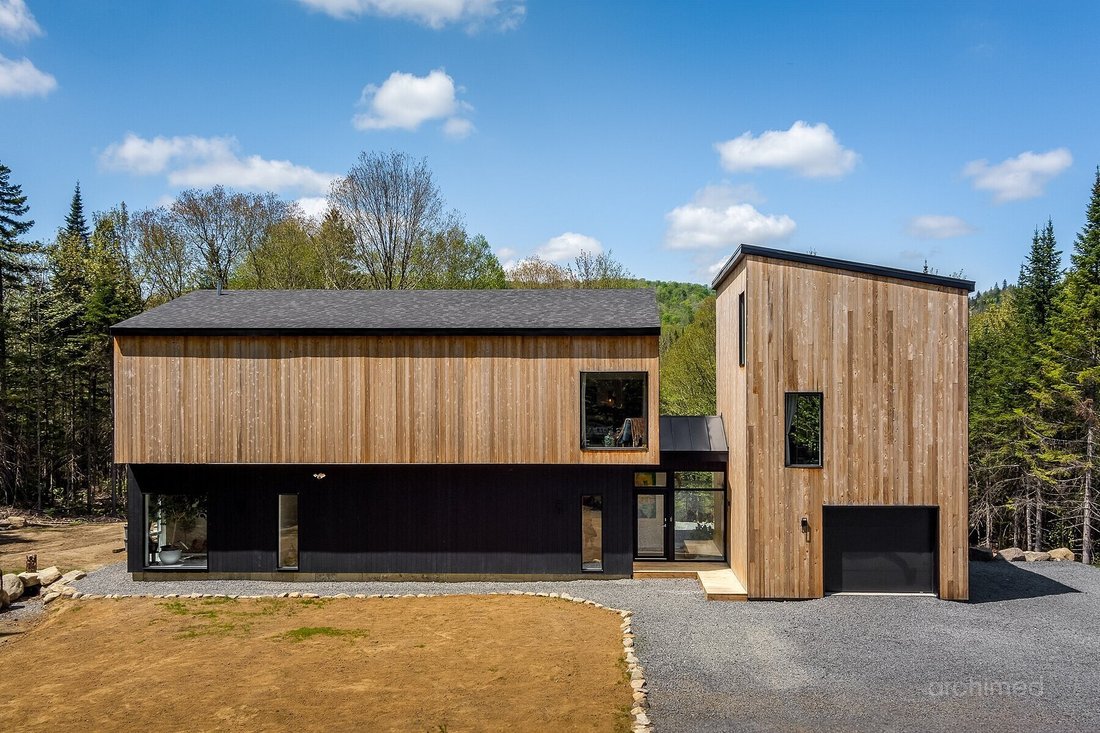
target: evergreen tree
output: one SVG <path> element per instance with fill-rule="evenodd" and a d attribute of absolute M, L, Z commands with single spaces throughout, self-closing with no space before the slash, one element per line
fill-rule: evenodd
<path fill-rule="evenodd" d="M 65 220 L 64 230 L 67 235 L 78 238 L 86 244 L 90 241 L 90 233 L 84 211 L 82 198 L 79 181 L 77 182 L 71 202 L 69 213 Z"/>
<path fill-rule="evenodd" d="M 1050 457 L 1060 463 L 1067 474 L 1076 479 L 1080 490 L 1081 553 L 1083 563 L 1093 560 L 1093 481 L 1097 419 L 1097 399 L 1100 395 L 1100 167 L 1098 167 L 1084 227 L 1075 240 L 1071 267 L 1056 298 L 1049 339 L 1043 351 L 1042 368 L 1050 389 L 1036 393 L 1046 410 L 1060 410 L 1064 420 L 1061 437 L 1065 442 L 1055 451 L 1050 451 Z"/>
<path fill-rule="evenodd" d="M 10 168 L 0 163 L 0 494 L 9 501 L 14 497 L 15 470 L 12 452 L 12 437 L 8 420 L 10 408 L 8 355 L 10 332 L 10 307 L 8 293 L 21 288 L 30 268 L 24 257 L 31 251 L 29 247 L 20 242 L 20 238 L 33 226 L 34 221 L 25 218 L 29 210 L 21 186 L 10 182 Z"/>

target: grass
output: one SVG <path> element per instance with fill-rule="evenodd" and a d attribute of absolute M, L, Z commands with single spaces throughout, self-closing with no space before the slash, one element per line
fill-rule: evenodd
<path fill-rule="evenodd" d="M 364 630 L 354 629 L 340 629 L 332 627 L 325 626 L 321 627 L 302 627 L 290 630 L 278 636 L 287 639 L 293 642 L 299 642 L 318 637 L 329 637 L 360 638 L 368 636 L 368 632 Z"/>

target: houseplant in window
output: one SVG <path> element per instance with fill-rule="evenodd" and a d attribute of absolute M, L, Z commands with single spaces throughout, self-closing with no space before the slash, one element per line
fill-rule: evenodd
<path fill-rule="evenodd" d="M 184 541 L 190 538 L 197 526 L 200 519 L 205 519 L 205 496 L 181 495 L 162 495 L 158 497 L 157 510 L 158 516 L 164 527 L 161 539 L 166 539 L 167 543 L 161 546 L 159 552 L 159 562 L 163 565 L 176 565 L 180 563 L 184 552 L 199 548 L 191 547 L 192 542 Z"/>

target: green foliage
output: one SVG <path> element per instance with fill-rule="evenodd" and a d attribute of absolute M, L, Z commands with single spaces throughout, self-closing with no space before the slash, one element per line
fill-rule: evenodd
<path fill-rule="evenodd" d="M 84 211 L 79 181 L 77 182 L 71 202 L 69 214 L 67 215 L 63 229 L 64 233 L 70 237 L 77 238 L 86 243 L 90 240 L 90 233 Z"/>
<path fill-rule="evenodd" d="M 704 300 L 714 295 L 713 291 L 707 286 L 695 283 L 688 283 L 669 281 L 648 281 L 643 281 L 645 286 L 656 289 L 659 313 L 662 325 L 671 326 L 686 326 L 691 322 L 696 310 Z"/>
<path fill-rule="evenodd" d="M 673 415 L 710 415 L 715 413 L 716 378 L 715 349 L 716 326 L 715 297 L 709 296 L 699 304 L 691 320 L 679 336 L 667 349 L 661 358 L 661 373 L 660 396 L 662 413 Z"/>
<path fill-rule="evenodd" d="M 485 237 L 479 234 L 470 237 L 461 225 L 456 223 L 431 237 L 430 244 L 422 254 L 423 261 L 419 264 L 424 274 L 418 286 L 423 289 L 482 289 L 503 288 L 506 284 L 504 270 Z"/>

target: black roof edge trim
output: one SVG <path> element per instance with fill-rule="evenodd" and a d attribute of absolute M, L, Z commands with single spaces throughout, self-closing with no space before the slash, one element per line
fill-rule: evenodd
<path fill-rule="evenodd" d="M 569 336 L 621 335 L 660 335 L 660 327 L 645 328 L 564 329 L 544 328 L 485 328 L 363 329 L 285 328 L 280 329 L 218 328 L 173 328 L 119 327 L 115 326 L 110 328 L 111 335 L 142 335 L 263 336 L 294 335 L 298 336 L 319 335 L 402 336 L 449 336 L 484 335 L 546 336 L 564 335 Z"/>
<path fill-rule="evenodd" d="M 905 280 L 975 292 L 975 281 L 889 267 L 770 248 L 757 245 L 741 244 L 723 266 L 721 270 L 711 283 L 711 288 L 716 289 L 744 257 L 753 255 L 769 258 L 883 277 Z"/>

